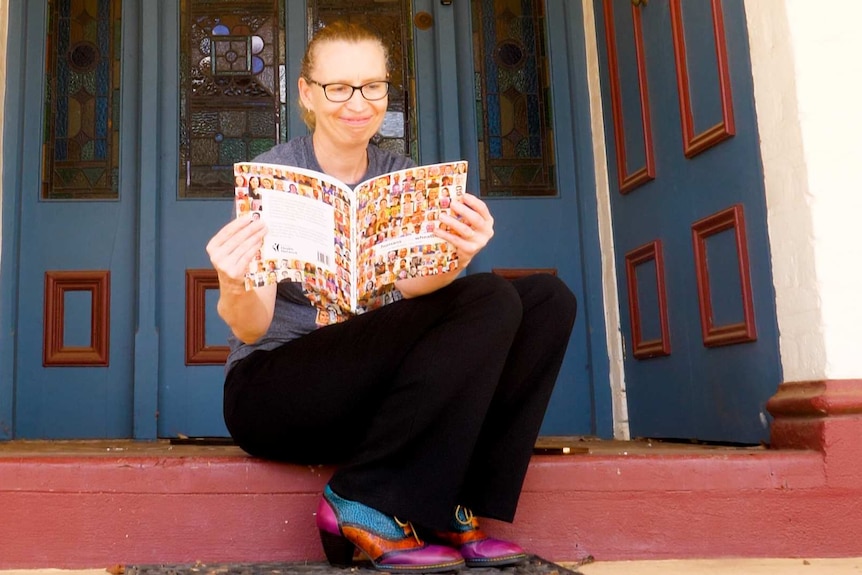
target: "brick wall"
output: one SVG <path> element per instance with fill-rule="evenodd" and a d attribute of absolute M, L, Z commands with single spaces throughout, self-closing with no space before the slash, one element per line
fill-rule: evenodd
<path fill-rule="evenodd" d="M 862 217 L 862 185 L 857 171 L 862 159 L 862 109 L 858 102 L 861 40 L 856 28 L 862 17 L 862 6 L 855 0 L 832 0 L 827 5 L 806 0 L 746 0 L 755 94 L 765 179 L 784 380 L 857 379 L 862 375 L 862 307 L 857 300 L 862 277 L 862 242 L 858 241 Z"/>

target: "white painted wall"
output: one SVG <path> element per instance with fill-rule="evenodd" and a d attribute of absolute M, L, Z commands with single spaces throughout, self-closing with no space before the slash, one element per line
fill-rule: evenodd
<path fill-rule="evenodd" d="M 862 4 L 855 0 L 812 2 L 808 0 L 746 0 L 756 105 L 761 140 L 784 381 L 862 378 L 862 249 L 862 179 L 858 173 L 862 158 L 862 86 L 860 57 L 862 41 L 857 29 L 862 19 Z"/>

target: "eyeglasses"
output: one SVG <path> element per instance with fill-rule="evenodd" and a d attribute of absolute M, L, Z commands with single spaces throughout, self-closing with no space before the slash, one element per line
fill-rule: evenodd
<path fill-rule="evenodd" d="M 336 103 L 341 103 L 346 102 L 352 98 L 355 91 L 359 90 L 362 96 L 369 101 L 374 101 L 381 100 L 389 94 L 390 81 L 373 81 L 360 86 L 354 86 L 342 83 L 335 83 L 323 84 L 308 78 L 308 82 L 319 86 L 323 89 L 325 97 L 330 101 Z"/>

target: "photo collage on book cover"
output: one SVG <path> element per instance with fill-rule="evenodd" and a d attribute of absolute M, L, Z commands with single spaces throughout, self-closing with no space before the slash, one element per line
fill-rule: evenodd
<path fill-rule="evenodd" d="M 467 162 L 458 161 L 406 169 L 369 179 L 352 191 L 322 174 L 296 168 L 266 164 L 238 163 L 235 167 L 235 196 L 237 217 L 251 212 L 252 217 L 262 217 L 266 206 L 264 199 L 274 192 L 285 192 L 328 207 L 332 219 L 331 246 L 326 246 L 303 257 L 293 257 L 289 254 L 259 251 L 246 274 L 246 288 L 250 289 L 284 281 L 301 283 L 304 294 L 318 310 L 317 324 L 324 325 L 344 320 L 352 314 L 371 310 L 401 298 L 394 285 L 397 280 L 440 274 L 458 269 L 457 254 L 452 245 L 433 234 L 442 213 L 450 213 L 451 201 L 463 193 L 466 183 Z M 350 270 L 355 264 L 356 270 L 357 307 L 351 308 L 352 278 Z M 351 202 L 355 202 L 355 235 L 351 222 Z M 279 246 L 284 253 L 293 251 Z M 357 254 L 355 263 L 352 256 L 355 249 Z"/>

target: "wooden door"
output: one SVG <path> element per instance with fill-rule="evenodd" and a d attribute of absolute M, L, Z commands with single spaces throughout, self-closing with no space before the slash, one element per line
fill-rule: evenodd
<path fill-rule="evenodd" d="M 764 405 L 781 380 L 764 195 L 743 2 L 739 0 L 656 0 L 640 3 L 623 0 L 595 0 L 599 40 L 617 273 L 625 344 L 625 378 L 632 435 L 752 443 L 768 438 L 768 417 Z"/>
<path fill-rule="evenodd" d="M 372 0 L 288 2 L 257 0 L 234 6 L 220 4 L 184 3 L 189 12 L 165 11 L 161 16 L 159 37 L 161 76 L 158 86 L 161 128 L 159 177 L 158 287 L 159 333 L 158 436 L 227 436 L 222 414 L 222 394 L 228 330 L 216 312 L 218 294 L 216 277 L 204 249 L 208 240 L 233 214 L 232 162 L 248 160 L 281 141 L 307 132 L 298 115 L 296 81 L 308 31 L 334 18 L 358 18 L 390 40 L 393 91 L 385 124 L 376 140 L 379 146 L 409 154 L 411 137 L 415 135 L 407 65 L 410 23 L 408 2 L 378 3 Z M 250 45 L 253 54 L 242 67 L 231 58 L 232 50 L 242 49 Z"/>
<path fill-rule="evenodd" d="M 206 193 L 206 181 L 218 182 L 216 171 L 239 157 L 217 153 L 209 174 L 197 180 L 190 171 L 202 167 L 212 153 L 182 150 L 195 127 L 185 123 L 181 49 L 184 31 L 180 0 L 74 0 L 62 3 L 64 23 L 82 30 L 76 44 L 61 47 L 85 87 L 107 79 L 88 68 L 109 52 L 98 38 L 112 38 L 109 72 L 115 80 L 110 116 L 100 115 L 102 125 L 111 127 L 115 154 L 103 196 L 43 197 L 43 125 L 57 109 L 45 107 L 59 96 L 45 85 L 46 50 L 50 3 L 35 2 L 11 4 L 9 48 L 21 57 L 8 57 L 9 86 L 5 134 L 4 197 L 2 304 L 8 323 L 0 337 L 0 438 L 44 438 L 225 436 L 221 405 L 226 329 L 214 311 L 218 289 L 203 246 L 232 212 L 229 195 Z M 547 75 L 541 98 L 549 97 L 548 128 L 555 133 L 546 152 L 554 171 L 546 194 L 529 197 L 487 196 L 498 223 L 498 236 L 467 273 L 493 270 L 506 274 L 551 269 L 569 284 L 581 300 L 581 314 L 543 432 L 561 434 L 606 432 L 610 427 L 607 385 L 593 382 L 591 362 L 602 350 L 589 351 L 591 335 L 585 315 L 584 243 L 580 223 L 585 178 L 575 168 L 576 145 L 588 150 L 588 132 L 572 137 L 573 66 L 569 52 L 556 47 L 581 30 L 579 14 L 561 0 L 552 0 L 540 23 L 547 37 L 535 46 L 545 58 Z M 446 5 L 430 0 L 383 4 L 368 0 L 369 10 L 398 5 L 409 15 L 399 18 L 405 75 L 379 143 L 425 163 L 465 157 L 473 162 L 473 193 L 481 193 L 475 82 L 473 3 Z M 284 59 L 272 72 L 284 81 L 277 124 L 222 133 L 249 152 L 306 131 L 294 110 L 296 77 L 309 26 L 340 8 L 364 11 L 358 2 L 288 2 L 276 9 L 286 31 L 278 37 Z M 200 38 L 198 45 L 255 35 L 232 26 L 227 17 L 213 38 Z M 96 165 L 90 165 L 76 177 L 97 177 Z M 87 133 L 74 132 L 74 144 L 87 144 Z M 76 108 L 77 120 L 92 117 Z M 546 8 L 539 0 L 522 6 Z M 202 127 L 213 117 L 201 115 Z M 243 6 L 268 3 L 248 0 Z M 86 101 L 65 93 L 67 100 Z"/>
<path fill-rule="evenodd" d="M 603 309 L 590 306 L 589 262 L 599 261 L 591 225 L 583 223 L 593 216 L 590 198 L 594 198 L 589 152 L 591 144 L 588 122 L 588 100 L 577 90 L 586 84 L 582 16 L 579 4 L 560 0 L 512 2 L 508 0 L 475 0 L 455 14 L 468 23 L 471 41 L 463 53 L 473 58 L 458 57 L 459 62 L 469 62 L 461 77 L 472 78 L 474 87 L 467 86 L 470 101 L 461 100 L 460 137 L 463 152 L 472 162 L 473 192 L 482 195 L 495 219 L 495 238 L 472 262 L 471 271 L 493 271 L 510 277 L 537 272 L 553 272 L 571 288 L 579 302 L 578 316 L 566 356 L 541 431 L 543 435 L 610 435 L 612 424 L 608 379 L 602 376 Z"/>
<path fill-rule="evenodd" d="M 10 226 L 4 226 L 4 293 L 14 292 L 10 307 L 14 338 L 3 342 L 4 375 L 11 383 L 11 395 L 0 400 L 4 405 L 0 434 L 8 438 L 93 438 L 130 436 L 132 427 L 135 242 L 135 201 L 134 169 L 124 171 L 120 166 L 134 167 L 134 155 L 120 146 L 119 128 L 134 126 L 134 103 L 117 97 L 122 89 L 134 91 L 134 78 L 121 78 L 121 7 L 116 0 L 100 0 L 93 2 L 19 2 L 10 4 L 7 119 L 3 213 Z M 121 89 L 123 80 L 132 81 Z"/>

